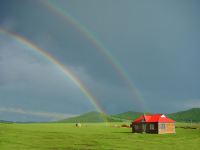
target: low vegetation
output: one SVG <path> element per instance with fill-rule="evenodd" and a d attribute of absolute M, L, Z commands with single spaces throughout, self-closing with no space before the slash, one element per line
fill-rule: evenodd
<path fill-rule="evenodd" d="M 0 150 L 14 150 L 12 149 L 21 150 L 74 150 L 79 150 L 77 149 L 86 150 L 105 150 L 115 150 L 122 149 L 141 150 L 152 149 L 154 150 L 159 149 L 165 150 L 173 149 L 180 150 L 187 149 L 198 150 L 200 146 L 200 130 L 199 115 L 200 109 L 191 109 L 190 110 L 166 115 L 178 121 L 183 121 L 176 123 L 176 134 L 163 134 L 159 135 L 155 134 L 135 134 L 131 133 L 131 128 L 129 128 L 131 121 L 142 115 L 142 113 L 132 112 L 128 112 L 120 114 L 115 115 L 111 115 L 101 114 L 97 112 L 92 112 L 81 115 L 80 116 L 67 119 L 52 123 L 16 123 L 1 121 L 0 126 Z M 76 128 L 76 123 L 80 123 L 82 124 Z M 106 120 L 111 123 L 100 123 Z M 94 123 L 86 123 L 88 122 L 96 122 Z M 190 119 L 188 122 L 188 117 Z"/>
<path fill-rule="evenodd" d="M 171 149 L 182 150 L 184 149 L 199 150 L 200 144 L 200 129 L 186 129 L 180 127 L 182 126 L 192 126 L 192 124 L 187 124 L 177 123 L 176 134 L 164 134 L 160 135 L 154 134 L 135 134 L 131 133 L 131 128 L 127 128 L 120 126 L 125 123 L 112 123 L 108 124 L 104 123 L 82 123 L 81 127 L 77 128 L 74 123 L 63 123 L 23 124 L 8 124 L 2 123 L 0 126 L 0 149 L 5 150 L 14 150 L 12 149 L 21 150 L 79 150 L 77 149 L 86 150 L 105 150 L 116 150 L 121 149 L 142 150 L 151 149 L 155 150 L 158 149 L 167 150 Z M 199 127 L 199 123 L 194 125 Z"/>

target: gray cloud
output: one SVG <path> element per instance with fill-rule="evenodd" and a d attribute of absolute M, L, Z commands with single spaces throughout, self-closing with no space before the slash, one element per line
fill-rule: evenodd
<path fill-rule="evenodd" d="M 66 77 L 58 67 L 44 59 L 44 58 L 36 54 L 27 47 L 18 43 L 11 39 L 5 41 L 7 42 L 2 43 L 0 47 L 0 53 L 1 57 L 0 64 L 1 72 L 0 77 L 0 91 L 1 89 L 0 100 L 3 105 L 8 107 L 12 106 L 16 106 L 31 109 L 38 109 L 42 108 L 47 111 L 56 111 L 60 110 L 66 112 L 80 113 L 88 109 L 92 110 L 95 108 L 91 104 L 86 96 L 82 92 L 67 76 Z M 71 67 L 77 74 L 83 78 L 86 76 L 83 70 L 79 68 L 75 68 Z M 74 109 L 75 106 L 78 109 Z"/>
<path fill-rule="evenodd" d="M 24 110 L 20 108 L 8 108 L 0 107 L 0 112 L 13 113 L 15 113 L 25 115 L 30 115 L 42 117 L 49 118 L 52 120 L 58 120 L 65 119 L 71 117 L 76 116 L 76 114 L 69 114 L 59 113 L 43 112 L 37 111 L 39 112 L 34 111 Z"/>
<path fill-rule="evenodd" d="M 200 36 L 199 2 L 194 0 L 188 1 L 159 1 L 155 0 L 151 1 L 144 0 L 138 1 L 126 0 L 128 1 L 93 1 L 87 0 L 83 2 L 70 1 L 56 1 L 56 5 L 65 10 L 73 17 L 85 27 L 106 47 L 122 66 L 136 87 L 144 98 L 144 102 L 148 111 L 161 112 L 159 111 L 170 112 L 192 107 L 194 102 L 189 100 L 195 99 L 195 103 L 199 101 L 200 75 L 199 66 L 200 62 L 199 57 L 199 50 L 200 46 L 199 42 Z M 48 9 L 39 1 L 21 0 L 17 4 L 13 1 L 3 1 L 0 10 L 0 25 L 25 37 L 45 49 L 63 63 L 70 66 L 84 83 L 92 92 L 96 97 L 101 105 L 107 112 L 114 113 L 130 110 L 141 110 L 138 103 L 131 94 L 123 80 L 105 57 L 101 55 L 96 46 L 86 36 L 81 33 L 71 24 Z M 53 66 L 39 57 L 35 57 L 27 51 L 13 49 L 25 49 L 17 44 L 12 43 L 2 46 L 6 37 L 1 36 L 0 41 L 0 89 L 1 91 L 0 98 L 5 106 L 11 105 L 12 99 L 11 93 L 15 95 L 19 101 L 12 105 L 27 107 L 31 110 L 30 104 L 36 108 L 40 105 L 47 111 L 54 110 L 55 113 L 59 109 L 64 112 L 79 113 L 94 109 L 88 101 L 86 97 L 75 87 L 73 83 L 66 78 Z M 60 102 L 56 106 L 56 101 Z"/>

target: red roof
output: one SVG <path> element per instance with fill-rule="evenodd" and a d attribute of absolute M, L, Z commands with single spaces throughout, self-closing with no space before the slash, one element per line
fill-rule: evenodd
<path fill-rule="evenodd" d="M 175 122 L 175 121 L 169 118 L 162 114 L 155 114 L 153 115 L 143 115 L 137 119 L 132 122 L 133 123 L 148 122 L 148 123 L 153 122 L 166 123 L 170 122 L 169 123 Z"/>

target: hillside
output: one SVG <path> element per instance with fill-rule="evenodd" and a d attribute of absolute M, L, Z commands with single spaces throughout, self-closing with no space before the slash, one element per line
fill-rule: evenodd
<path fill-rule="evenodd" d="M 126 112 L 114 115 L 103 114 L 98 112 L 89 112 L 76 117 L 69 118 L 59 121 L 60 122 L 76 123 L 77 122 L 102 122 L 106 121 L 111 122 L 120 122 L 134 120 L 144 114 L 140 112 L 129 111 L 127 112 Z M 189 122 L 191 121 L 196 122 L 200 122 L 200 108 L 194 108 L 184 111 L 182 111 L 170 114 L 165 114 L 169 117 L 177 121 L 178 122 Z M 147 113 L 145 114 L 150 114 L 148 113 Z"/>
<path fill-rule="evenodd" d="M 190 121 L 195 122 L 200 122 L 200 108 L 194 108 L 184 111 L 182 111 L 166 115 L 169 117 L 170 117 L 178 122 L 192 122 Z"/>
<path fill-rule="evenodd" d="M 82 122 L 106 122 L 104 121 L 113 122 L 118 122 L 122 121 L 118 118 L 112 117 L 108 115 L 97 112 L 89 112 L 87 113 L 86 113 L 82 115 L 75 117 L 73 117 L 59 121 L 60 122 L 67 122 L 71 123 Z"/>
<path fill-rule="evenodd" d="M 128 120 L 134 120 L 144 114 L 140 112 L 128 111 L 129 112 L 119 113 L 121 114 L 112 115 L 112 117 L 123 119 Z"/>
<path fill-rule="evenodd" d="M 79 116 L 69 118 L 59 121 L 60 122 L 76 123 L 77 122 L 102 122 L 106 121 L 111 122 L 121 122 L 131 120 L 133 120 L 137 118 L 143 114 L 144 113 L 129 111 L 127 112 L 126 112 L 119 114 L 114 115 L 102 114 L 98 112 L 89 112 Z"/>
<path fill-rule="evenodd" d="M 14 123 L 12 121 L 0 120 L 0 123 Z"/>

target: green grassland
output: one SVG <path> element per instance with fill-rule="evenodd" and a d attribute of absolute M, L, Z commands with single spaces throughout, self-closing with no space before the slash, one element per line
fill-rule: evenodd
<path fill-rule="evenodd" d="M 101 123 L 83 123 L 82 127 L 78 128 L 72 123 L 46 123 L 24 124 L 10 124 L 2 123 L 0 126 L 0 150 L 72 150 L 90 150 L 88 149 L 95 150 L 95 149 L 102 150 L 104 149 L 109 150 L 116 150 L 121 149 L 125 150 L 130 149 L 137 150 L 150 149 L 154 150 L 158 149 L 167 150 L 171 149 L 182 150 L 184 149 L 199 150 L 200 144 L 200 133 L 199 124 L 194 124 L 198 129 L 185 129 L 180 127 L 185 126 L 190 126 L 190 124 L 185 124 L 177 123 L 176 134 L 164 134 L 160 135 L 154 134 L 135 134 L 131 133 L 131 128 L 122 128 L 119 126 L 123 123 L 113 123 L 109 124 Z"/>

